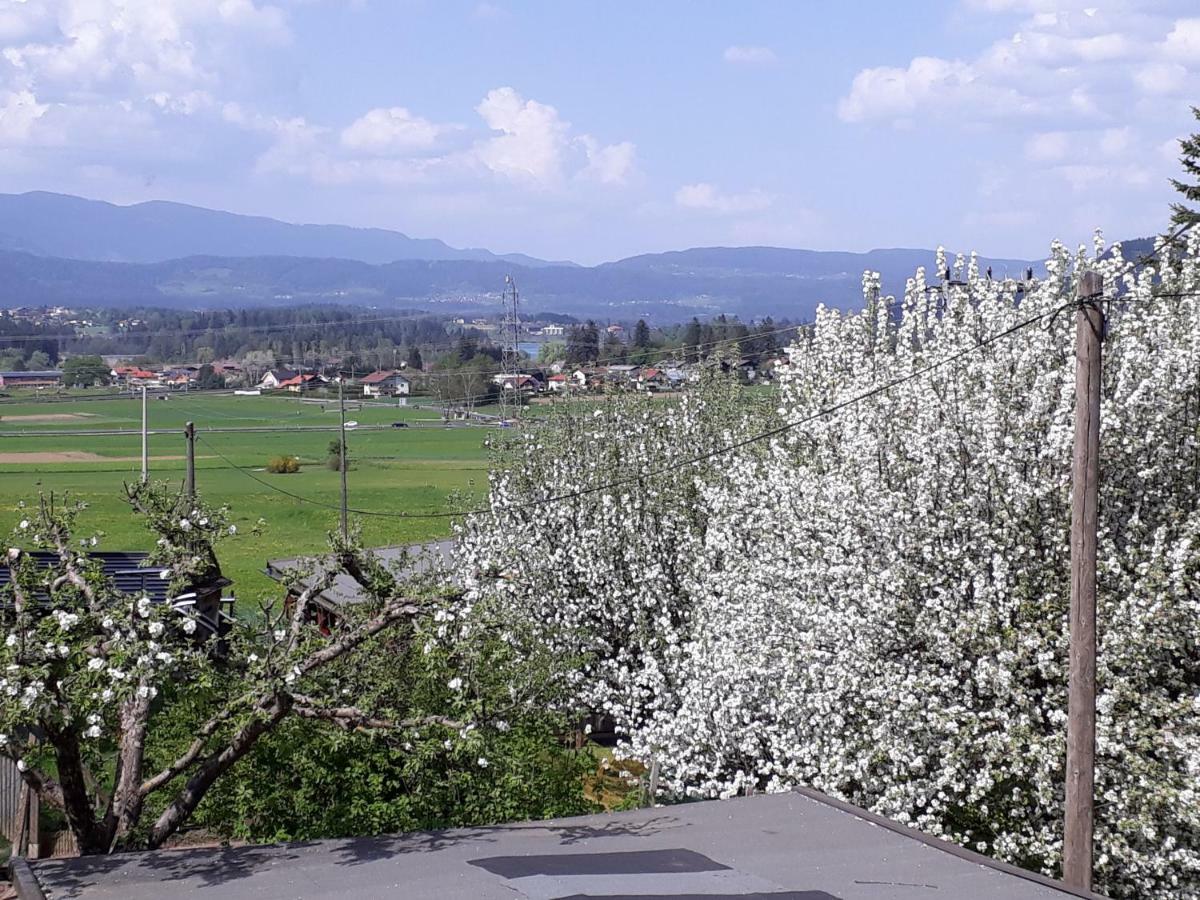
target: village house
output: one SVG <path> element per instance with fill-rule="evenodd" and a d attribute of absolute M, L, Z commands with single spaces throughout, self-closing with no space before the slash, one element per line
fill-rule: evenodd
<path fill-rule="evenodd" d="M 572 387 L 571 376 L 562 373 L 558 373 L 550 376 L 547 382 L 547 387 L 550 392 L 557 393 L 562 393 L 567 391 Z"/>
<path fill-rule="evenodd" d="M 186 389 L 195 381 L 194 374 L 186 368 L 179 368 L 165 371 L 159 380 L 160 384 L 165 387 L 179 389 Z"/>
<path fill-rule="evenodd" d="M 359 382 L 362 386 L 364 396 L 371 397 L 396 396 L 408 396 L 411 391 L 411 382 L 409 378 L 397 370 L 381 370 L 362 377 Z"/>
<path fill-rule="evenodd" d="M 493 383 L 505 390 L 514 390 L 524 393 L 536 393 L 543 389 L 542 383 L 537 376 L 530 374 L 519 374 L 513 375 L 499 374 L 493 376 Z"/>
<path fill-rule="evenodd" d="M 279 383 L 279 388 L 293 393 L 302 393 L 325 385 L 329 382 L 323 375 L 312 373 L 300 373 Z"/>
<path fill-rule="evenodd" d="M 653 392 L 665 389 L 670 386 L 665 372 L 662 368 L 648 366 L 641 369 L 636 378 L 637 387 L 648 392 Z"/>
<path fill-rule="evenodd" d="M 159 386 L 159 373 L 133 365 L 119 365 L 113 367 L 109 373 L 117 384 L 130 387 L 137 386 Z"/>
<path fill-rule="evenodd" d="M 641 367 L 637 365 L 625 364 L 615 364 L 607 367 L 605 374 L 608 381 L 615 384 L 628 384 L 636 379 Z"/>
<path fill-rule="evenodd" d="M 270 369 L 266 372 L 258 383 L 258 387 L 264 390 L 272 390 L 280 388 L 283 382 L 293 379 L 297 376 L 297 372 L 286 369 L 277 368 L 275 369 Z"/>

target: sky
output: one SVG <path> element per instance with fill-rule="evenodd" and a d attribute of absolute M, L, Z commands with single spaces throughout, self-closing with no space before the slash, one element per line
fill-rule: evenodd
<path fill-rule="evenodd" d="M 1086 242 L 1097 227 L 1113 240 L 1164 230 L 1181 135 L 1199 129 L 1188 104 L 1200 104 L 1200 4 L 1193 0 L 789 0 L 680 0 L 580 2 L 487 0 L 0 0 L 0 191 L 51 190 L 124 203 L 162 199 L 294 221 L 386 227 L 452 244 L 587 263 L 690 246 L 761 245 L 848 250 L 945 245 L 997 257 L 1042 257 L 1052 239 Z"/>

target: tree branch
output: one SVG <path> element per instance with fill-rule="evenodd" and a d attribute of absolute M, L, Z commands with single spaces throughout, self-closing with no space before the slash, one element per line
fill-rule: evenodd
<path fill-rule="evenodd" d="M 138 793 L 144 798 L 178 776 L 201 756 L 209 738 L 216 732 L 218 728 L 233 716 L 237 707 L 232 704 L 208 720 L 199 730 L 198 734 L 186 751 L 168 766 L 152 777 L 143 782 Z"/>
<path fill-rule="evenodd" d="M 293 694 L 293 712 L 303 718 L 315 719 L 333 722 L 348 730 L 393 730 L 434 725 L 457 729 L 463 728 L 465 723 L 448 717 L 435 715 L 394 720 L 375 717 L 354 706 L 324 707 L 312 698 L 302 694 Z"/>
<path fill-rule="evenodd" d="M 214 782 L 248 752 L 262 735 L 270 731 L 287 715 L 291 708 L 291 698 L 286 693 L 272 696 L 263 711 L 265 716 L 256 716 L 236 733 L 224 749 L 207 757 L 198 770 L 166 808 L 152 827 L 147 842 L 150 849 L 156 849 L 186 821 Z"/>

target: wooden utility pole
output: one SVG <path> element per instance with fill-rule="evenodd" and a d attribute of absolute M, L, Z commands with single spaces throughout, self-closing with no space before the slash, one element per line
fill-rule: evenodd
<path fill-rule="evenodd" d="M 1072 480 L 1071 585 L 1069 620 L 1069 681 L 1063 869 L 1064 880 L 1069 886 L 1088 891 L 1092 888 L 1096 693 L 1096 576 L 1099 466 L 1099 433 L 1101 406 L 1101 348 L 1105 319 L 1098 302 L 1104 285 L 1098 273 L 1084 273 L 1077 286 L 1075 427 Z"/>
<path fill-rule="evenodd" d="M 346 427 L 344 393 L 344 376 L 339 375 L 338 381 L 339 387 L 340 437 L 339 465 L 341 476 L 340 528 L 343 541 L 348 541 L 348 491 L 347 470 L 348 466 L 346 438 Z"/>
<path fill-rule="evenodd" d="M 187 442 L 186 465 L 185 492 L 190 500 L 194 500 L 196 484 L 195 479 L 195 423 L 188 421 L 185 426 L 184 434 Z"/>
<path fill-rule="evenodd" d="M 142 385 L 141 398 L 141 481 L 144 485 L 148 480 L 148 428 L 147 405 L 147 389 L 145 385 Z"/>

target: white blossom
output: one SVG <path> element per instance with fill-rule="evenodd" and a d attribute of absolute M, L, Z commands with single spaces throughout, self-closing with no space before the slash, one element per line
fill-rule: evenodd
<path fill-rule="evenodd" d="M 1035 286 L 980 276 L 976 259 L 954 261 L 962 284 L 929 283 L 919 269 L 897 302 L 882 295 L 876 274 L 864 278 L 865 312 L 851 315 L 823 308 L 782 365 L 776 410 L 725 400 L 719 388 L 702 388 L 669 405 L 614 398 L 580 421 L 551 415 L 537 433 L 550 452 L 522 448 L 490 481 L 490 516 L 470 519 L 461 534 L 458 566 L 465 574 L 464 614 L 485 601 L 534 629 L 529 642 L 585 663 L 564 674 L 579 706 L 612 714 L 623 734 L 619 756 L 659 765 L 665 793 L 685 799 L 810 785 L 932 834 L 1055 874 L 1060 864 L 1074 380 L 1074 315 L 1063 311 L 1084 266 L 1100 272 L 1113 303 L 1104 349 L 1101 454 L 1096 846 L 1102 892 L 1124 897 L 1200 898 L 1200 689 L 1195 679 L 1200 607 L 1200 235 L 1189 233 L 1187 251 L 1173 260 L 1134 271 L 1115 245 L 1103 259 L 1075 257 L 1056 244 Z M 759 430 L 775 435 L 697 464 L 691 462 Z M 589 492 L 568 502 L 544 503 L 547 493 Z M 1014 336 L 977 346 L 1012 328 Z"/>

